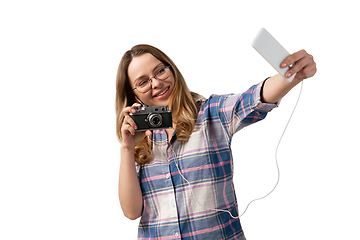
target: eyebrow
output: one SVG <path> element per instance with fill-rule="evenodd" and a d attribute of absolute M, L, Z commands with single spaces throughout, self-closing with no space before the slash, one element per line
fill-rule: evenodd
<path fill-rule="evenodd" d="M 134 84 L 135 83 L 143 78 L 147 78 L 149 76 L 143 75 L 141 76 L 140 76 L 134 80 Z M 153 68 L 152 72 L 154 75 L 155 70 L 158 68 L 162 65 L 166 66 L 165 65 L 165 64 L 161 62 L 162 63 L 160 63 Z"/>

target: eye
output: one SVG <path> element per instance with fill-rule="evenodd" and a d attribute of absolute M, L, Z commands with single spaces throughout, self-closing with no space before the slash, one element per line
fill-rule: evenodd
<path fill-rule="evenodd" d="M 138 82 L 137 85 L 139 87 L 145 86 L 147 84 L 148 80 L 142 80 Z"/>
<path fill-rule="evenodd" d="M 167 72 L 168 71 L 168 67 L 164 67 L 166 66 L 162 67 L 158 70 L 158 71 L 156 75 L 159 76 L 160 76 Z"/>

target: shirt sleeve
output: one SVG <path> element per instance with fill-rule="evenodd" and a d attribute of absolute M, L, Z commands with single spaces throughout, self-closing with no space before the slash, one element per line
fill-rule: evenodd
<path fill-rule="evenodd" d="M 225 130 L 230 138 L 234 135 L 233 134 L 245 127 L 248 126 L 265 118 L 268 112 L 270 112 L 273 108 L 278 107 L 280 101 L 274 104 L 263 103 L 261 100 L 261 92 L 264 81 L 260 83 L 253 86 L 243 93 L 236 94 L 220 95 L 212 95 L 208 100 L 211 107 L 210 112 L 211 118 L 218 118 L 221 122 Z"/>

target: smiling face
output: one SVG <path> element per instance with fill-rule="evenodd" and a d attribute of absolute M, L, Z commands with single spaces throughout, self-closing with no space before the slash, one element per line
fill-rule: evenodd
<path fill-rule="evenodd" d="M 128 70 L 129 83 L 135 94 L 144 104 L 151 106 L 159 106 L 168 105 L 168 100 L 174 88 L 174 75 L 170 69 L 169 76 L 164 80 L 159 80 L 154 78 L 154 75 L 158 72 L 160 68 L 165 66 L 162 62 L 149 53 L 145 53 L 137 57 L 134 57 L 129 65 Z M 145 93 L 142 93 L 135 89 L 134 88 L 138 85 L 135 85 L 150 79 L 151 76 L 151 87 L 149 91 Z"/>

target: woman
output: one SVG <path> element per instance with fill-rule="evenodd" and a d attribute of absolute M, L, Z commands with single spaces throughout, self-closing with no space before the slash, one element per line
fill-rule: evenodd
<path fill-rule="evenodd" d="M 156 48 L 148 45 L 137 45 L 125 53 L 118 69 L 116 87 L 117 134 L 121 144 L 121 160 L 119 178 L 119 200 L 125 216 L 133 220 L 141 216 L 138 234 L 138 239 L 245 239 L 238 215 L 237 201 L 233 185 L 232 168 L 231 140 L 234 133 L 246 126 L 263 119 L 292 88 L 305 79 L 313 76 L 316 72 L 316 65 L 312 56 L 303 50 L 291 55 L 283 62 L 282 67 L 291 66 L 286 76 L 297 74 L 291 83 L 286 82 L 279 74 L 253 86 L 243 94 L 212 95 L 208 100 L 189 90 L 180 72 L 168 56 Z M 137 126 L 129 114 L 135 112 L 134 108 L 142 105 L 159 106 L 168 105 L 172 111 L 173 128 L 158 130 L 136 131 Z"/>

